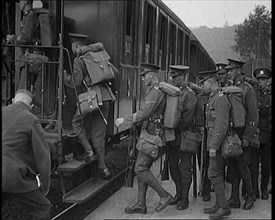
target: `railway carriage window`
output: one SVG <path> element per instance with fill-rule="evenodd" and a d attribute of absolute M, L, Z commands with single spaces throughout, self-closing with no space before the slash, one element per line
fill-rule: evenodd
<path fill-rule="evenodd" d="M 184 60 L 183 61 L 184 56 L 183 58 L 184 54 L 184 46 L 183 31 L 179 29 L 178 34 L 178 42 L 177 51 L 178 49 L 177 54 L 177 64 L 183 64 Z"/>
<path fill-rule="evenodd" d="M 145 34 L 144 56 L 144 62 L 150 63 L 154 63 L 154 48 L 155 38 L 156 20 L 156 10 L 154 7 L 147 3 L 146 5 L 145 3 L 145 24 L 144 28 Z"/>
<path fill-rule="evenodd" d="M 185 42 L 184 51 L 185 49 L 184 54 L 188 55 L 186 54 L 189 54 L 189 50 L 190 40 L 189 36 L 185 34 Z M 184 56 L 184 64 L 187 65 L 189 64 L 189 56 Z"/>
<path fill-rule="evenodd" d="M 135 21 L 134 23 L 135 14 L 134 5 L 135 1 L 127 1 L 126 10 L 126 26 L 125 30 L 126 34 L 125 41 L 125 63 L 127 64 L 131 64 L 133 63 L 134 45 L 133 46 L 134 39 Z"/>
<path fill-rule="evenodd" d="M 170 24 L 169 39 L 169 65 L 171 64 L 175 64 L 176 58 L 175 60 L 176 50 L 176 26 L 172 23 Z"/>
<path fill-rule="evenodd" d="M 160 69 L 165 69 L 166 65 L 166 58 L 167 38 L 167 18 L 160 14 L 159 21 L 159 48 L 159 61 L 158 65 L 162 68 Z"/>

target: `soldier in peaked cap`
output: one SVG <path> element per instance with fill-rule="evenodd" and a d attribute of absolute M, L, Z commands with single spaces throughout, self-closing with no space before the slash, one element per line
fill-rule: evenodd
<path fill-rule="evenodd" d="M 169 163 L 170 173 L 175 185 L 176 189 L 176 194 L 173 198 L 169 204 L 172 205 L 177 205 L 175 209 L 182 210 L 187 209 L 189 204 L 189 191 L 192 180 L 192 158 L 193 154 L 189 152 L 180 150 L 180 146 L 185 143 L 181 134 L 186 131 L 191 130 L 194 126 L 194 114 L 197 101 L 195 94 L 192 89 L 188 87 L 186 78 L 184 74 L 188 74 L 189 67 L 181 65 L 170 65 L 170 75 L 172 84 L 177 87 L 181 89 L 181 94 L 179 98 L 179 109 L 181 109 L 181 116 L 177 125 L 175 129 L 175 140 L 167 142 L 168 146 L 169 156 Z"/>
<path fill-rule="evenodd" d="M 268 191 L 268 185 L 270 177 L 271 169 L 271 103 L 272 97 L 270 88 L 267 86 L 268 80 L 271 76 L 271 71 L 267 68 L 258 68 L 253 71 L 253 76 L 258 80 L 259 84 L 255 89 L 257 97 L 258 103 L 259 120 L 260 142 L 260 148 L 255 148 L 251 149 L 250 162 L 249 166 L 251 174 L 252 186 L 257 198 L 260 196 L 258 179 L 259 173 L 259 163 L 261 163 L 261 182 L 260 186 L 261 192 L 261 199 L 266 200 L 269 198 Z"/>
<path fill-rule="evenodd" d="M 218 63 L 217 62 L 216 67 L 218 71 L 218 80 L 220 84 L 221 87 L 228 86 L 230 83 L 228 79 L 227 69 L 226 71 L 225 67 L 228 65 L 224 63 Z"/>
<path fill-rule="evenodd" d="M 76 57 L 73 64 L 73 73 L 75 77 L 75 82 L 76 86 L 80 93 L 87 92 L 87 87 L 96 91 L 99 106 L 99 110 L 88 113 L 82 116 L 77 109 L 72 121 L 74 133 L 78 134 L 78 138 L 81 144 L 85 150 L 85 154 L 80 156 L 75 159 L 80 160 L 93 160 L 95 155 L 93 149 L 95 150 L 98 164 L 98 173 L 99 177 L 105 179 L 110 177 L 111 173 L 106 165 L 105 156 L 105 141 L 107 124 L 106 121 L 108 119 L 109 109 L 110 103 L 115 100 L 115 97 L 111 90 L 109 86 L 109 81 L 105 81 L 97 83 L 93 83 L 87 68 L 87 64 L 85 59 L 91 59 L 91 56 L 85 56 L 86 54 L 91 52 L 95 52 L 93 47 L 88 47 L 92 45 L 88 45 L 87 50 L 80 52 L 82 48 L 86 42 L 87 35 L 74 33 L 70 33 L 72 50 Z M 74 88 L 74 83 L 71 75 L 67 75 L 65 71 L 65 84 L 70 87 Z M 82 126 L 81 116 L 85 121 L 89 121 L 89 125 L 85 124 L 82 130 Z M 118 70 L 113 66 L 115 65 L 110 64 L 113 72 L 118 73 Z M 101 47 L 97 47 L 98 52 L 103 50 L 103 44 Z M 90 144 L 89 140 L 91 141 L 92 145 Z"/>
<path fill-rule="evenodd" d="M 152 173 L 150 169 L 154 160 L 157 156 L 159 152 L 158 147 L 155 149 L 146 144 L 153 141 L 148 137 L 141 137 L 142 134 L 148 134 L 159 140 L 163 138 L 163 117 L 166 105 L 166 97 L 164 92 L 160 90 L 158 86 L 159 84 L 158 73 L 159 67 L 153 64 L 140 64 L 143 69 L 140 75 L 145 84 L 149 89 L 145 97 L 145 103 L 141 110 L 124 118 L 120 118 L 116 119 L 115 124 L 118 128 L 121 124 L 127 125 L 131 125 L 134 123 L 143 121 L 141 133 L 136 147 L 138 150 L 135 166 L 135 171 L 138 182 L 138 194 L 137 203 L 130 207 L 126 207 L 125 212 L 129 214 L 138 213 L 147 214 L 146 199 L 147 188 L 150 186 L 157 192 L 160 197 L 159 206 L 155 209 L 158 213 L 166 207 L 172 198 L 172 197 L 160 184 L 156 178 Z M 141 146 L 146 149 L 146 151 L 142 150 Z"/>
<path fill-rule="evenodd" d="M 209 159 L 208 176 L 214 189 L 216 197 L 216 202 L 214 206 L 210 208 L 205 208 L 204 213 L 210 214 L 210 219 L 220 219 L 231 214 L 231 211 L 229 207 L 227 207 L 225 195 L 224 174 L 224 159 L 222 156 L 222 143 L 227 134 L 227 132 L 229 125 L 229 116 L 230 104 L 226 96 L 222 95 L 224 94 L 220 92 L 220 87 L 217 78 L 217 70 L 210 71 L 199 72 L 200 82 L 203 83 L 203 87 L 206 91 L 210 91 L 209 98 L 206 107 L 206 117 L 207 139 L 207 149 L 209 152 Z"/>
<path fill-rule="evenodd" d="M 246 198 L 243 208 L 247 210 L 251 209 L 253 206 L 256 198 L 252 188 L 251 175 L 248 167 L 250 158 L 250 153 L 253 145 L 257 145 L 257 138 L 258 114 L 258 110 L 256 96 L 255 92 L 253 88 L 249 83 L 245 82 L 245 78 L 242 74 L 242 69 L 244 62 L 238 60 L 228 59 L 229 65 L 225 67 L 228 71 L 229 78 L 233 81 L 233 85 L 241 88 L 243 92 L 244 107 L 245 107 L 247 116 L 245 122 L 245 126 L 239 128 L 235 130 L 242 142 L 243 154 L 236 158 L 228 158 L 228 173 L 230 177 L 232 186 L 231 193 L 231 197 L 228 201 L 228 206 L 234 208 L 240 208 L 240 195 L 239 190 L 240 180 L 242 179 L 243 183 L 245 186 L 248 196 Z"/>

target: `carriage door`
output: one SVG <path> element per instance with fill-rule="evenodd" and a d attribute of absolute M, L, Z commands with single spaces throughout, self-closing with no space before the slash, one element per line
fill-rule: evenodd
<path fill-rule="evenodd" d="M 137 56 L 136 58 L 137 51 L 136 46 L 137 48 L 137 24 L 136 26 L 137 21 L 137 17 L 136 9 L 139 1 L 124 1 L 124 21 L 122 49 L 122 62 L 120 65 L 119 90 L 118 111 L 118 117 L 124 117 L 135 112 L 136 112 L 136 101 L 137 79 L 139 79 L 138 74 L 138 69 L 136 65 Z M 128 129 L 128 127 L 121 126 L 118 130 L 118 132 Z"/>

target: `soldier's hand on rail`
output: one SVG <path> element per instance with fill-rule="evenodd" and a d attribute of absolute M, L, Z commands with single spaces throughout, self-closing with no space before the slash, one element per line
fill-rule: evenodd
<path fill-rule="evenodd" d="M 124 119 L 122 118 L 118 118 L 115 120 L 115 124 L 117 128 L 118 127 L 124 123 Z"/>
<path fill-rule="evenodd" d="M 212 148 L 210 148 L 209 151 L 209 156 L 211 157 L 215 157 L 216 155 L 216 149 Z"/>
<path fill-rule="evenodd" d="M 6 43 L 9 44 L 10 43 L 14 40 L 15 36 L 14 34 L 10 35 L 6 35 Z"/>
<path fill-rule="evenodd" d="M 245 139 L 242 140 L 242 145 L 243 147 L 247 147 L 249 145 L 249 141 Z"/>

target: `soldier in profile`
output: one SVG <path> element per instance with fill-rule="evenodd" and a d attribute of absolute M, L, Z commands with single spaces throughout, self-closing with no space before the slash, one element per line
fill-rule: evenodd
<path fill-rule="evenodd" d="M 136 147 L 138 150 L 135 168 L 135 172 L 137 176 L 138 184 L 138 194 L 137 203 L 130 207 L 126 207 L 125 212 L 129 214 L 140 213 L 147 214 L 146 197 L 148 186 L 152 187 L 157 192 L 160 197 L 159 205 L 155 209 L 156 212 L 160 212 L 168 205 L 172 198 L 172 196 L 164 189 L 150 170 L 154 160 L 158 155 L 160 151 L 158 150 L 159 146 L 150 144 L 153 138 L 161 142 L 163 135 L 163 117 L 166 105 L 166 100 L 165 93 L 159 89 L 158 84 L 159 86 L 158 73 L 159 67 L 153 64 L 140 64 L 143 70 L 140 75 L 145 84 L 149 89 L 145 97 L 145 103 L 142 109 L 135 113 L 124 118 L 120 118 L 116 119 L 115 124 L 118 128 L 121 124 L 131 125 L 134 123 L 143 121 L 141 134 Z M 164 145 L 164 143 L 159 143 L 160 145 Z M 142 134 L 144 134 L 144 138 L 143 140 Z"/>

